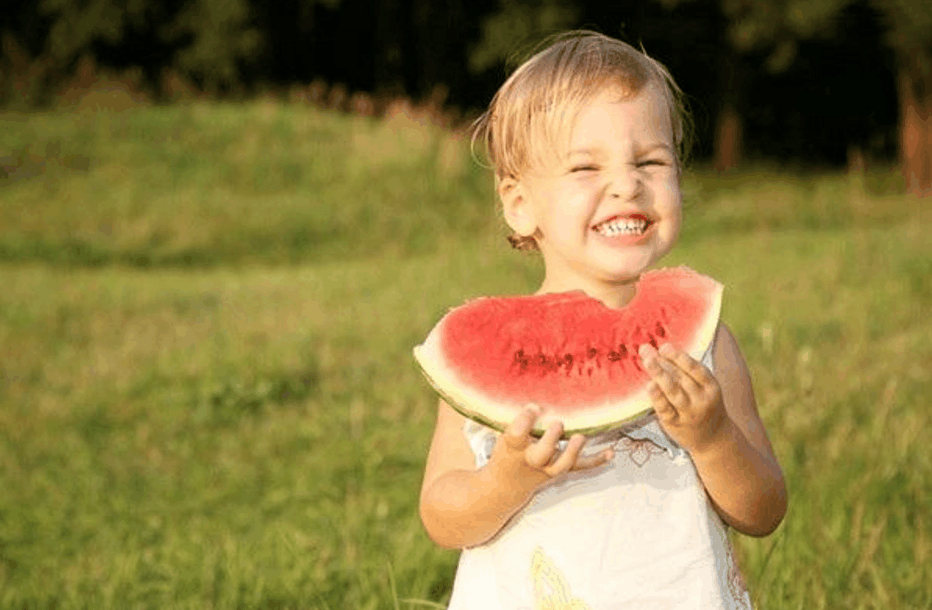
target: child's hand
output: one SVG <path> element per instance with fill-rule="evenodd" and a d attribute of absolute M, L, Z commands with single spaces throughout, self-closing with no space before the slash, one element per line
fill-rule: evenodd
<path fill-rule="evenodd" d="M 639 353 L 645 368 L 652 378 L 648 391 L 659 421 L 668 434 L 690 453 L 710 445 L 726 429 L 729 421 L 718 382 L 706 367 L 670 344 L 661 344 L 659 352 L 650 345 L 646 344 L 639 347 Z"/>
<path fill-rule="evenodd" d="M 548 480 L 569 471 L 596 467 L 612 459 L 613 453 L 610 449 L 589 457 L 579 457 L 587 438 L 579 433 L 571 437 L 562 453 L 558 453 L 557 444 L 563 432 L 563 425 L 559 422 L 552 423 L 539 440 L 530 435 L 534 423 L 540 414 L 539 407 L 529 406 L 511 422 L 496 444 L 489 462 L 501 484 L 519 486 L 524 489 L 535 489 Z"/>

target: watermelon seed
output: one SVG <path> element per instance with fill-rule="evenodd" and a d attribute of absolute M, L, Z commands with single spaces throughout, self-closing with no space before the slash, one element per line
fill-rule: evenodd
<path fill-rule="evenodd" d="M 625 345 L 624 344 L 620 344 L 619 349 L 619 354 L 622 359 L 628 355 L 628 351 Z"/>
<path fill-rule="evenodd" d="M 598 351 L 595 347 L 592 347 L 588 348 L 587 354 L 589 358 L 594 358 L 598 355 Z"/>
<path fill-rule="evenodd" d="M 648 343 L 652 345 L 655 349 L 658 349 L 658 343 L 656 338 L 652 335 L 647 335 L 650 337 L 648 339 Z"/>
<path fill-rule="evenodd" d="M 556 370 L 558 366 L 555 360 L 553 361 L 545 355 L 543 353 L 539 353 L 536 358 L 536 364 L 541 368 L 543 372 L 548 372 Z"/>
<path fill-rule="evenodd" d="M 662 338 L 666 336 L 666 334 L 664 329 L 660 323 L 661 322 L 657 322 L 656 327 L 656 334 L 660 337 Z"/>
<path fill-rule="evenodd" d="M 608 360 L 614 362 L 619 360 L 622 358 L 620 354 L 619 353 L 614 351 L 610 351 L 608 354 Z"/>
<path fill-rule="evenodd" d="M 518 365 L 521 372 L 526 371 L 530 362 L 530 358 L 526 357 L 523 350 L 517 350 L 514 355 L 514 364 Z"/>

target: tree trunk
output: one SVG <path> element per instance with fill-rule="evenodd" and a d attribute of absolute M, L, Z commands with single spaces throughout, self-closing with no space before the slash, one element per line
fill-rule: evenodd
<path fill-rule="evenodd" d="M 743 122 L 741 116 L 741 109 L 743 105 L 744 91 L 747 81 L 741 57 L 730 47 L 726 47 L 720 58 L 720 98 L 723 102 L 717 118 L 714 146 L 714 169 L 720 173 L 737 168 L 741 163 L 743 144 Z"/>
<path fill-rule="evenodd" d="M 932 58 L 927 54 L 920 52 L 911 57 L 900 59 L 899 92 L 901 109 L 900 124 L 900 140 L 902 169 L 907 192 L 921 197 L 932 196 L 932 71 L 929 67 L 932 63 Z"/>
<path fill-rule="evenodd" d="M 718 116 L 716 129 L 714 154 L 716 171 L 721 173 L 738 167 L 741 157 L 742 135 L 742 121 L 734 107 L 730 104 L 726 104 Z"/>

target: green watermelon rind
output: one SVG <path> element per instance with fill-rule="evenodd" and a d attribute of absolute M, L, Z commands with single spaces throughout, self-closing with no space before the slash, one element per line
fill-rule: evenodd
<path fill-rule="evenodd" d="M 463 416 L 482 425 L 497 431 L 503 433 L 510 422 L 503 423 L 495 421 L 471 410 L 444 390 L 440 386 L 421 364 L 420 359 L 416 357 L 415 359 L 424 377 L 445 402 Z M 561 439 L 567 439 L 576 434 L 581 434 L 587 436 L 592 436 L 613 430 L 638 419 L 651 412 L 654 408 L 648 407 L 642 411 L 624 419 L 598 426 L 583 428 L 564 430 Z M 538 438 L 543 437 L 545 429 L 535 426 L 530 432 L 531 436 Z M 417 347 L 414 351 L 417 355 Z"/>

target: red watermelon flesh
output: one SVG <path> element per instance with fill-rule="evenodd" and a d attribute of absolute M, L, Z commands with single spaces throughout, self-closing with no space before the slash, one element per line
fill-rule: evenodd
<path fill-rule="evenodd" d="M 579 291 L 558 294 L 478 298 L 448 312 L 413 354 L 428 379 L 449 404 L 467 417 L 502 431 L 529 402 L 539 405 L 543 411 L 534 431 L 538 436 L 555 419 L 563 421 L 565 438 L 576 432 L 592 434 L 620 426 L 651 409 L 645 386 L 650 379 L 638 356 L 638 346 L 648 342 L 656 347 L 668 341 L 699 360 L 710 347 L 719 321 L 722 287 L 717 281 L 683 267 L 646 272 L 638 281 L 636 296 L 623 308 L 613 309 Z"/>

